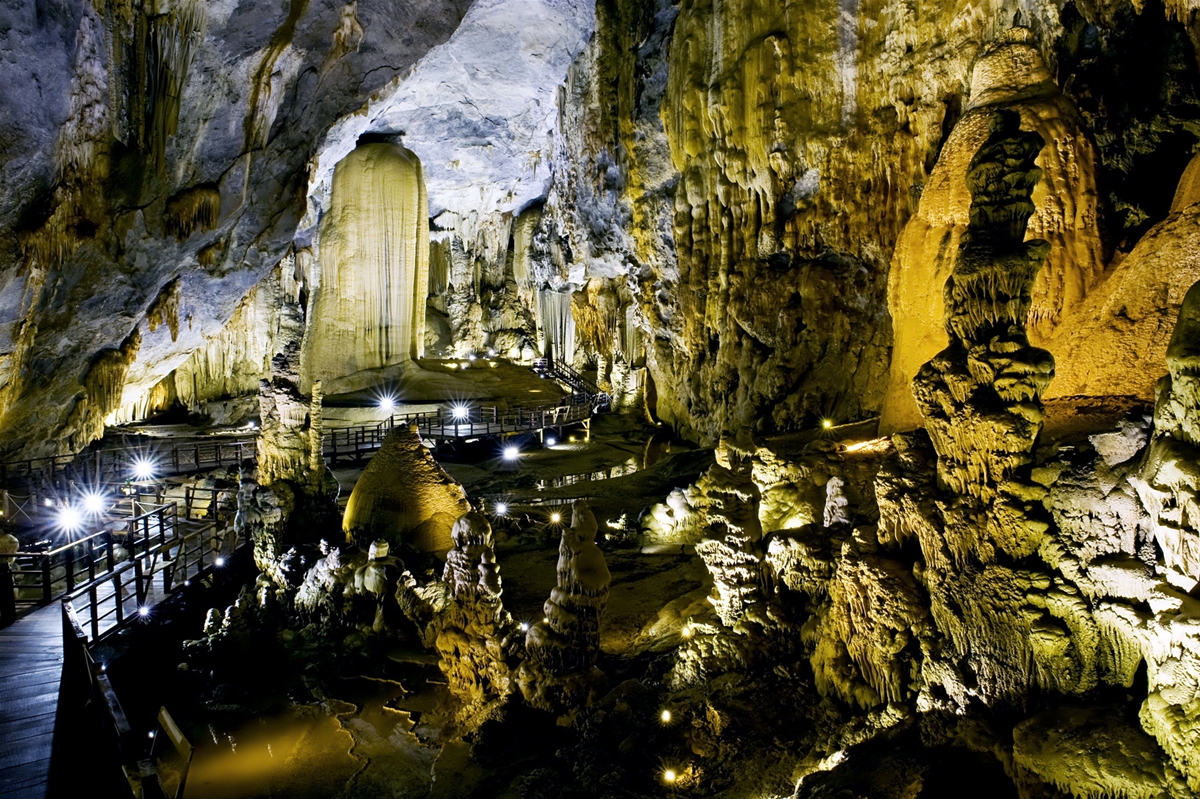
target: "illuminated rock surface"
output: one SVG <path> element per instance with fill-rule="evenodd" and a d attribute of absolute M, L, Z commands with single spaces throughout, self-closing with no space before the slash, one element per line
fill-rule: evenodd
<path fill-rule="evenodd" d="M 595 667 L 600 648 L 600 626 L 611 583 L 611 577 L 602 552 L 596 544 L 597 524 L 594 516 L 584 501 L 576 501 L 573 507 L 571 525 L 563 528 L 557 567 L 557 583 L 544 607 L 545 618 L 529 626 L 525 643 L 527 656 L 517 676 L 521 691 L 527 701 L 537 708 L 562 712 L 580 708 L 603 684 L 605 676 Z"/>
<path fill-rule="evenodd" d="M 322 381 L 332 393 L 343 393 L 371 386 L 370 377 L 358 374 L 411 361 L 424 355 L 425 305 L 429 268 L 428 205 L 422 168 L 415 155 L 396 144 L 361 144 L 340 162 L 334 172 L 331 209 L 323 218 L 320 234 L 320 269 L 313 288 L 312 319 L 306 335 L 305 381 Z"/>
<path fill-rule="evenodd" d="M 1182 2 L 815 3 L 810 0 L 525 0 L 118 4 L 65 0 L 0 13 L 0 437 L 9 456 L 80 450 L 111 426 L 160 412 L 261 426 L 257 465 L 243 470 L 237 529 L 254 541 L 258 580 L 213 613 L 176 674 L 203 738 L 223 751 L 197 774 L 206 795 L 617 797 L 1021 797 L 1186 797 L 1200 792 L 1200 522 L 1196 369 L 1200 311 L 1197 15 Z M 651 443 L 570 440 L 528 452 L 517 464 L 453 463 L 480 509 L 521 498 L 487 520 L 408 429 L 395 432 L 358 481 L 340 526 L 320 449 L 327 397 L 388 386 L 417 401 L 531 404 L 561 395 L 526 369 L 535 355 L 552 355 L 600 384 Z M 671 430 L 716 450 L 650 466 L 655 437 Z M 244 741 L 262 781 L 217 788 Z M 589 497 L 564 531 L 543 503 Z M 291 731 L 273 738 L 242 731 L 276 713 Z"/>
<path fill-rule="evenodd" d="M 396 545 L 405 544 L 424 552 L 445 552 L 453 546 L 451 531 L 457 520 L 470 510 L 462 487 L 444 472 L 422 444 L 416 428 L 397 426 L 386 437 L 380 450 L 373 457 L 352 491 L 342 522 L 342 528 L 349 539 L 383 538 Z"/>

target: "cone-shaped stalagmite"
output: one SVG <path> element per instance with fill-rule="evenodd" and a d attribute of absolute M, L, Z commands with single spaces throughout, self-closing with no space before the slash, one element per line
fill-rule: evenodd
<path fill-rule="evenodd" d="M 595 667 L 600 647 L 600 620 L 608 598 L 611 577 L 602 552 L 596 544 L 597 521 L 586 503 L 580 500 L 574 503 L 571 527 L 563 529 L 557 568 L 557 583 L 544 607 L 545 619 L 531 626 L 526 639 L 528 658 L 522 665 L 518 678 L 523 695 L 532 704 L 543 709 L 562 711 L 580 706 L 603 677 Z"/>

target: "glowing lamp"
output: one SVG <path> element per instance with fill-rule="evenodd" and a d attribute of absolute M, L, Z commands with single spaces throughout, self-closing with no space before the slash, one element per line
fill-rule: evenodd
<path fill-rule="evenodd" d="M 223 567 L 225 564 L 225 558 L 218 556 L 214 562 L 216 567 Z"/>
<path fill-rule="evenodd" d="M 503 456 L 505 460 L 517 460 L 520 456 L 520 451 L 518 447 L 513 445 L 504 447 L 503 452 Z"/>
<path fill-rule="evenodd" d="M 550 515 L 550 521 L 555 524 L 561 523 L 561 513 L 555 512 Z"/>
<path fill-rule="evenodd" d="M 496 515 L 503 516 L 507 514 L 507 506 L 504 502 L 500 502 L 495 504 L 494 511 Z"/>
<path fill-rule="evenodd" d="M 380 409 L 386 412 L 390 413 L 394 410 L 396 403 L 393 397 L 388 396 L 380 399 L 378 404 Z"/>
<path fill-rule="evenodd" d="M 58 525 L 65 531 L 69 532 L 77 530 L 82 526 L 82 516 L 80 512 L 77 508 L 70 506 L 66 506 L 59 511 L 58 516 Z"/>
<path fill-rule="evenodd" d="M 98 492 L 86 492 L 83 498 L 84 510 L 91 515 L 97 515 L 101 513 L 105 510 L 107 503 L 105 495 Z"/>
<path fill-rule="evenodd" d="M 827 430 L 833 428 L 833 421 L 829 419 L 822 419 L 822 427 Z"/>
<path fill-rule="evenodd" d="M 149 607 L 145 606 L 140 606 L 138 609 L 138 613 L 140 617 L 145 617 L 149 615 L 150 611 Z"/>
<path fill-rule="evenodd" d="M 677 778 L 676 772 L 672 769 L 666 769 L 663 773 L 663 780 L 668 783 L 674 783 Z"/>
<path fill-rule="evenodd" d="M 547 447 L 554 447 L 557 442 L 554 437 L 547 437 L 545 442 Z"/>
<path fill-rule="evenodd" d="M 663 709 L 660 715 L 660 718 L 663 723 L 670 723 L 672 716 L 670 710 L 666 709 Z"/>
<path fill-rule="evenodd" d="M 468 355 L 468 360 L 472 362 L 476 361 L 476 354 L 472 353 Z"/>
<path fill-rule="evenodd" d="M 139 458 L 134 461 L 132 469 L 135 480 L 144 481 L 154 479 L 155 473 L 154 463 L 150 460 L 146 458 Z"/>
<path fill-rule="evenodd" d="M 46 507 L 53 507 L 54 503 L 52 499 L 48 498 L 47 498 L 43 500 L 43 505 Z"/>
<path fill-rule="evenodd" d="M 469 417 L 470 411 L 469 407 L 464 405 L 454 405 L 451 410 L 453 418 L 457 421 L 461 421 L 465 420 Z"/>
<path fill-rule="evenodd" d="M 530 626 L 527 622 L 524 622 L 520 623 L 519 627 L 521 631 L 528 631 L 528 630 Z"/>

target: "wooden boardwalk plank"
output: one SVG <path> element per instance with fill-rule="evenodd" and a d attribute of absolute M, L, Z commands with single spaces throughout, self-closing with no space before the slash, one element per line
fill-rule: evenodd
<path fill-rule="evenodd" d="M 63 659 L 61 623 L 61 609 L 58 603 L 53 603 L 20 619 L 0 632 L 0 674 L 7 675 L 0 687 L 0 799 L 44 798 L 47 790 Z"/>

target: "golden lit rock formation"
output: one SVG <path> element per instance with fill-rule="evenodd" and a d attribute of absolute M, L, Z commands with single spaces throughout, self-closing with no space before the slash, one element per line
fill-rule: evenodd
<path fill-rule="evenodd" d="M 1036 161 L 1044 176 L 1033 192 L 1034 207 L 1025 236 L 1049 242 L 1048 259 L 1033 286 L 1028 320 L 1030 341 L 1044 347 L 1056 330 L 1071 327 L 1063 324 L 1103 276 L 1105 259 L 1099 230 L 1099 198 L 1096 185 L 1097 155 L 1074 104 L 1060 92 L 1026 28 L 1013 28 L 986 50 L 974 68 L 966 113 L 953 129 L 922 192 L 918 207 L 897 242 L 889 275 L 888 306 L 892 317 L 894 342 L 888 387 L 882 411 L 881 428 L 886 431 L 915 427 L 920 421 L 908 387 L 921 364 L 941 348 L 943 340 L 943 307 L 941 287 L 952 271 L 962 237 L 968 227 L 971 196 L 967 187 L 967 173 L 972 157 L 989 134 L 989 121 L 996 108 L 1019 113 L 1022 129 L 1036 131 L 1047 144 Z"/>
<path fill-rule="evenodd" d="M 423 355 L 429 263 L 428 210 L 421 164 L 411 152 L 390 143 L 363 143 L 338 164 L 333 175 L 332 206 L 320 225 L 319 275 L 314 282 L 309 329 L 305 341 L 304 384 L 322 380 L 331 394 L 362 389 L 379 379 L 370 372 L 410 361 Z"/>
<path fill-rule="evenodd" d="M 422 443 L 416 428 L 398 426 L 388 433 L 380 450 L 374 455 L 356 484 L 347 503 L 342 525 L 343 530 L 350 540 L 385 539 L 396 545 L 409 545 L 420 551 L 444 553 L 453 546 L 452 531 L 454 523 L 471 510 L 462 487 L 443 471 Z"/>

